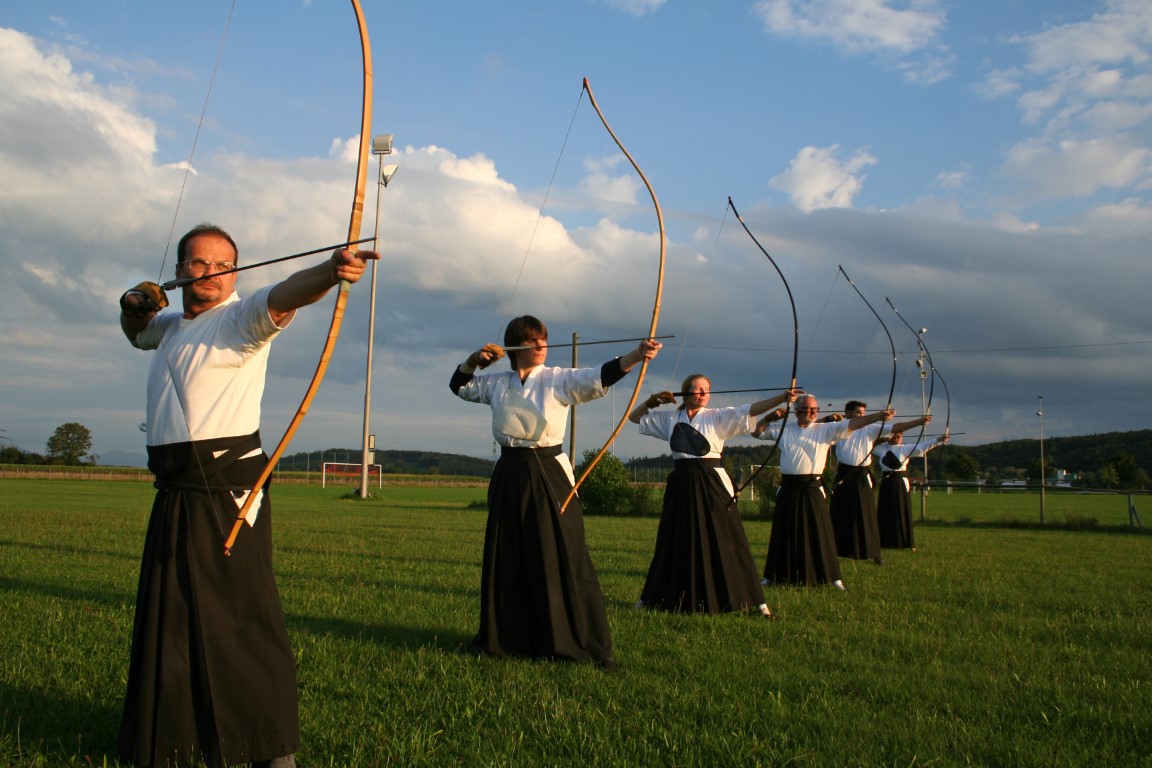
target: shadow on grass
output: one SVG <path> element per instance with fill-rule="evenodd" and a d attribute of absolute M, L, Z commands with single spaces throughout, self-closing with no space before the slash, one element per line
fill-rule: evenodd
<path fill-rule="evenodd" d="M 57 766 L 72 765 L 113 765 L 118 758 L 116 741 L 121 713 L 119 707 L 90 701 L 72 699 L 42 690 L 31 690 L 0 683 L 0 765 L 22 765 L 32 755 L 39 761 L 33 764 Z"/>
<path fill-rule="evenodd" d="M 431 649 L 454 652 L 471 647 L 473 634 L 447 629 L 397 625 L 374 624 L 328 617 L 311 617 L 292 614 L 287 617 L 287 623 L 291 634 L 304 633 L 319 637 L 328 635 L 408 650 Z"/>
<path fill-rule="evenodd" d="M 5 577 L 0 577 L 0 594 L 15 593 L 57 598 L 61 600 L 79 604 L 91 603 L 117 607 L 132 607 L 135 602 L 135 595 L 122 592 L 97 591 L 62 585 Z"/>
<path fill-rule="evenodd" d="M 1063 522 L 1050 522 L 1026 521 L 1011 519 L 976 521 L 966 517 L 947 520 L 930 518 L 916 521 L 917 526 L 941 528 L 995 529 L 1075 532 L 1110 534 L 1139 535 L 1150 533 L 1148 529 L 1135 527 L 1128 525 L 1109 525 L 1101 524 L 1094 518 L 1069 518 Z"/>
<path fill-rule="evenodd" d="M 91 557 L 96 557 L 109 560 L 134 561 L 138 564 L 140 559 L 139 553 L 126 554 L 118 547 L 105 547 L 101 548 L 68 544 L 52 543 L 38 543 L 5 539 L 0 541 L 0 548 L 16 552 L 24 551 L 25 555 L 17 554 L 13 557 L 21 561 L 25 557 L 41 557 L 45 556 L 58 557 L 76 555 Z"/>

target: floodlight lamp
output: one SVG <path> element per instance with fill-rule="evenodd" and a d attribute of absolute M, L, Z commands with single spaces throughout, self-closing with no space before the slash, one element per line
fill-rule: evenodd
<path fill-rule="evenodd" d="M 393 134 L 382 134 L 374 137 L 372 144 L 372 151 L 376 154 L 390 154 L 393 150 Z"/>
<path fill-rule="evenodd" d="M 921 334 L 923 334 L 927 332 L 929 330 L 926 328 L 921 328 L 919 332 Z"/>
<path fill-rule="evenodd" d="M 381 181 L 384 186 L 387 187 L 392 177 L 398 169 L 398 165 L 386 165 L 381 170 Z"/>

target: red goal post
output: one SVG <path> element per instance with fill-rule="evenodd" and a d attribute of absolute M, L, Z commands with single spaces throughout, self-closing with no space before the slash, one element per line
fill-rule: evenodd
<path fill-rule="evenodd" d="M 322 462 L 322 488 L 326 487 L 330 478 L 334 484 L 349 484 L 359 487 L 362 477 L 363 467 L 362 463 Z M 378 488 L 382 488 L 382 466 L 378 464 L 368 464 L 368 471 L 369 477 L 375 477 Z"/>

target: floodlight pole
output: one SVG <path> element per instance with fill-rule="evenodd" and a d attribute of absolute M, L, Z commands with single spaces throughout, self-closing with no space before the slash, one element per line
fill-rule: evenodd
<path fill-rule="evenodd" d="M 1039 407 L 1037 414 L 1040 418 L 1040 483 L 1040 522 L 1043 526 L 1045 519 L 1045 507 L 1046 475 L 1044 453 L 1043 395 L 1038 395 Z"/>
<path fill-rule="evenodd" d="M 925 387 L 925 383 L 929 373 L 928 369 L 925 365 L 925 346 L 922 338 L 928 328 L 921 328 L 918 335 L 920 339 L 917 364 L 920 372 L 921 396 L 922 401 L 921 414 L 925 414 L 927 410 Z M 923 478 L 921 488 L 920 522 L 925 522 L 926 513 L 928 486 L 928 466 L 927 451 L 922 457 Z"/>
<path fill-rule="evenodd" d="M 372 260 L 371 267 L 369 310 L 369 320 L 367 344 L 363 428 L 361 479 L 359 494 L 361 498 L 368 498 L 368 486 L 369 468 L 375 449 L 374 435 L 370 434 L 370 419 L 374 332 L 377 278 L 376 260 Z M 379 156 L 378 186 L 376 200 L 376 240 L 373 247 L 379 252 L 380 214 L 381 192 L 388 184 L 397 167 L 393 164 L 386 168 L 383 164 L 384 156 L 391 153 L 393 148 L 393 134 L 383 134 L 373 137 L 372 151 Z"/>
<path fill-rule="evenodd" d="M 578 458 L 575 453 L 576 449 L 576 416 L 577 406 L 574 402 L 570 409 L 570 422 L 569 426 L 570 432 L 569 436 L 570 438 L 569 457 L 574 466 L 578 462 Z M 571 363 L 573 369 L 577 368 L 578 333 L 572 333 L 572 352 Z"/>

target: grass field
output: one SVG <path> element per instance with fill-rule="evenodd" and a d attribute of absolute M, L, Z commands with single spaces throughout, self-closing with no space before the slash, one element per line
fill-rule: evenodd
<path fill-rule="evenodd" d="M 1124 531 L 1128 517 L 1125 497 L 1048 494 L 1045 527 L 1039 529 L 1037 494 L 932 494 L 927 523 L 917 527 L 918 552 L 886 551 L 884 565 L 844 560 L 846 591 L 778 587 L 767 592 L 777 623 L 745 615 L 710 617 L 653 613 L 635 609 L 654 539 L 656 519 L 589 518 L 589 545 L 604 586 L 620 671 L 612 676 L 583 665 L 474 657 L 463 652 L 476 628 L 480 554 L 485 513 L 468 505 L 485 497 L 483 488 L 385 488 L 370 500 L 346 500 L 339 489 L 284 485 L 274 490 L 278 578 L 299 668 L 303 742 L 300 766 L 1152 766 L 1152 609 L 1152 535 Z M 0 480 L 0 766 L 114 765 L 139 556 L 153 489 L 141 482 Z M 758 563 L 766 550 L 770 524 L 746 517 L 748 534 Z"/>

